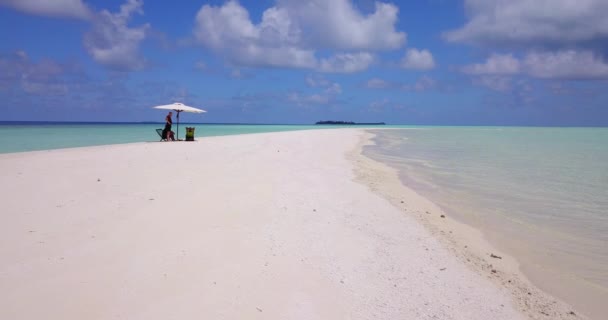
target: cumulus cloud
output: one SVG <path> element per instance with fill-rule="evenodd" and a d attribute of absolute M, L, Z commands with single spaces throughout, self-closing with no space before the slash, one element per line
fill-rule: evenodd
<path fill-rule="evenodd" d="M 512 74 L 516 74 L 520 72 L 520 61 L 511 54 L 493 54 L 483 63 L 476 64 L 465 66 L 462 70 L 466 73 L 476 75 L 490 74 L 491 75 Z"/>
<path fill-rule="evenodd" d="M 136 70 L 140 69 L 144 66 L 145 62 L 139 53 L 139 45 L 145 38 L 150 24 L 145 24 L 137 27 L 129 28 L 128 23 L 133 14 L 143 14 L 143 0 L 129 0 L 120 7 L 120 11 L 116 13 L 111 13 L 107 10 L 103 10 L 92 19 L 93 29 L 84 36 L 84 45 L 87 51 L 95 61 L 114 69 L 123 71 Z"/>
<path fill-rule="evenodd" d="M 37 61 L 31 60 L 25 51 L 17 51 L 9 54 L 0 54 L 0 68 L 3 72 L 0 75 L 0 91 L 15 91 L 38 96 L 58 96 L 68 94 L 70 86 L 75 84 L 75 78 L 79 76 L 77 70 L 71 66 L 49 59 L 41 59 Z"/>
<path fill-rule="evenodd" d="M 435 62 L 433 57 L 430 51 L 426 50 L 420 50 L 413 48 L 407 50 L 405 55 L 401 61 L 401 67 L 406 69 L 421 70 L 427 70 L 435 68 Z"/>
<path fill-rule="evenodd" d="M 340 73 L 351 73 L 355 72 L 362 71 L 368 68 L 370 64 L 374 61 L 374 57 L 370 53 L 362 52 L 360 53 L 350 54 L 344 53 L 335 55 L 331 57 L 322 59 L 319 62 L 318 66 L 318 70 L 323 72 Z"/>
<path fill-rule="evenodd" d="M 340 84 L 329 80 L 321 75 L 309 76 L 308 75 L 305 80 L 309 88 L 316 88 L 315 93 L 309 94 L 304 94 L 297 92 L 289 92 L 286 100 L 296 105 L 303 106 L 312 104 L 325 105 L 335 101 L 338 95 L 342 94 L 342 88 Z"/>
<path fill-rule="evenodd" d="M 395 30 L 398 8 L 391 4 L 377 3 L 373 13 L 364 15 L 355 8 L 350 0 L 312 1 L 278 0 L 276 5 L 265 10 L 259 23 L 253 23 L 248 11 L 236 1 L 232 0 L 220 6 L 203 5 L 196 15 L 194 35 L 198 43 L 221 55 L 234 64 L 249 66 L 303 68 L 316 69 L 323 72 L 355 72 L 363 70 L 369 66 L 373 60 L 372 51 L 398 48 L 405 43 L 406 34 Z M 342 52 L 320 60 L 316 55 L 317 50 L 338 50 Z"/>
<path fill-rule="evenodd" d="M 133 14 L 143 14 L 143 0 L 127 0 L 120 8 L 120 12 L 112 13 L 107 10 L 96 12 L 91 11 L 87 5 L 81 0 L 55 0 L 51 1 L 37 0 L 0 0 L 0 6 L 7 6 L 26 13 L 52 17 L 66 17 L 84 19 L 91 23 L 92 29 L 84 35 L 83 44 L 86 50 L 96 62 L 116 70 L 134 70 L 141 69 L 145 63 L 144 59 L 139 55 L 139 45 L 146 38 L 150 26 L 146 24 L 136 27 L 128 28 L 128 22 Z"/>
<path fill-rule="evenodd" d="M 590 80 L 595 79 L 608 79 L 608 64 L 599 56 L 588 50 L 563 50 L 554 52 L 529 52 L 521 59 L 516 58 L 511 54 L 504 55 L 498 54 L 493 54 L 483 63 L 469 65 L 462 68 L 463 72 L 473 75 L 482 76 L 505 76 L 522 74 L 537 78 L 556 79 Z M 507 88 L 503 84 L 506 82 L 500 78 L 490 77 L 485 77 L 485 81 L 489 83 L 501 83 L 498 85 L 489 85 L 496 87 Z"/>
<path fill-rule="evenodd" d="M 87 6 L 80 0 L 56 0 L 52 1 L 44 0 L 0 0 L 0 5 L 10 7 L 14 9 L 25 13 L 44 16 L 55 17 L 63 17 L 83 19 L 88 19 L 92 13 Z"/>
<path fill-rule="evenodd" d="M 368 15 L 364 15 L 356 9 L 351 0 L 320 0 L 312 1 L 290 0 L 279 0 L 276 7 L 285 11 L 288 18 L 305 36 L 300 36 L 300 40 L 305 46 L 343 50 L 371 50 L 394 49 L 398 48 L 404 44 L 406 39 L 406 33 L 395 31 L 395 27 L 398 17 L 398 7 L 392 4 L 376 2 L 374 12 Z"/>
<path fill-rule="evenodd" d="M 458 29 L 447 32 L 444 35 L 447 40 L 453 42 L 475 43 L 485 45 L 541 45 L 545 44 L 562 45 L 582 44 L 601 39 L 606 40 L 608 36 L 608 21 L 605 16 L 608 11 L 608 1 L 602 0 L 465 0 L 465 6 L 469 20 L 465 25 Z"/>
<path fill-rule="evenodd" d="M 553 52 L 531 53 L 526 56 L 524 62 L 528 73 L 532 76 L 540 78 L 561 79 L 608 79 L 608 64 L 598 56 L 589 51 L 585 51 L 565 50 L 566 51 Z"/>
<path fill-rule="evenodd" d="M 316 88 L 325 88 L 324 92 L 328 94 L 332 94 L 333 95 L 342 93 L 342 89 L 339 83 L 332 82 L 322 76 L 306 76 L 306 82 L 309 87 Z"/>
<path fill-rule="evenodd" d="M 194 33 L 197 40 L 205 46 L 227 57 L 233 63 L 249 66 L 266 66 L 277 67 L 286 66 L 298 68 L 310 68 L 316 66 L 316 61 L 313 50 L 303 49 L 294 44 L 299 30 L 290 27 L 291 23 L 285 10 L 274 8 L 269 9 L 264 12 L 263 19 L 259 25 L 255 25 L 251 22 L 248 11 L 236 1 L 230 1 L 219 7 L 205 5 L 200 9 L 196 17 L 196 26 Z"/>

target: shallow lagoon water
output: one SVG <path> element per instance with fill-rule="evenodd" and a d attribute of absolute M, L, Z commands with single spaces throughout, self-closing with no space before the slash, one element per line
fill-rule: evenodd
<path fill-rule="evenodd" d="M 532 128 L 510 127 L 427 127 L 410 130 L 376 130 L 375 145 L 366 147 L 364 154 L 399 169 L 401 181 L 436 203 L 455 218 L 482 230 L 486 238 L 500 249 L 514 256 L 520 261 L 522 270 L 537 286 L 583 309 L 607 309 L 603 304 L 608 300 L 608 128 Z"/>
<path fill-rule="evenodd" d="M 160 141 L 155 129 L 162 129 L 165 124 L 117 123 L 6 123 L 0 125 L 0 153 L 5 153 L 89 146 L 139 142 L 147 142 Z M 185 135 L 185 127 L 195 127 L 195 138 L 201 138 L 211 136 L 216 136 L 255 133 L 298 130 L 319 129 L 319 126 L 295 125 L 236 125 L 214 124 L 195 124 L 181 123 L 179 127 L 179 136 L 182 140 Z M 173 124 L 173 130 L 177 132 L 177 125 Z"/>

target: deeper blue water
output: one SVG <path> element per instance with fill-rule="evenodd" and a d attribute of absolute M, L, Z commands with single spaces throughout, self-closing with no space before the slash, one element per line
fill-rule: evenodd
<path fill-rule="evenodd" d="M 374 130 L 376 145 L 365 147 L 364 153 L 399 170 L 402 182 L 439 205 L 454 217 L 483 231 L 486 238 L 521 262 L 523 272 L 537 278 L 544 287 L 567 299 L 573 295 L 586 295 L 591 300 L 608 295 L 608 128 L 461 127 L 429 127 L 404 130 Z M 598 306 L 608 312 L 605 304 Z"/>

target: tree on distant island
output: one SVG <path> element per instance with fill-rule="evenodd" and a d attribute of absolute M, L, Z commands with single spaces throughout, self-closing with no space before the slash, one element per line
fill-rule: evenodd
<path fill-rule="evenodd" d="M 315 123 L 318 125 L 385 125 L 385 123 L 384 122 L 370 123 L 357 123 L 350 121 L 334 121 L 330 120 L 328 121 L 319 121 Z"/>
<path fill-rule="evenodd" d="M 355 124 L 354 122 L 350 121 L 334 121 L 328 120 L 330 121 L 319 121 L 315 123 L 318 124 L 338 124 L 351 125 Z"/>

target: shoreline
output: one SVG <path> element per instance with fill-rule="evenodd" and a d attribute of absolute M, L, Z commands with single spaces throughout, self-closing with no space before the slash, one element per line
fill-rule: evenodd
<path fill-rule="evenodd" d="M 106 146 L 124 144 L 150 142 L 156 142 L 160 140 L 155 130 L 161 128 L 154 124 L 128 124 L 117 123 L 113 124 L 68 124 L 46 125 L 0 125 L 0 154 L 7 154 L 21 152 L 54 150 L 95 146 Z M 199 140 L 215 136 L 250 134 L 269 132 L 276 132 L 320 129 L 313 125 L 280 125 L 238 124 L 192 124 L 196 128 L 195 139 Z M 184 129 L 180 128 L 180 137 L 185 136 L 184 130 L 186 125 L 183 125 Z M 11 139 L 15 136 L 19 136 L 19 139 Z"/>
<path fill-rule="evenodd" d="M 523 319 L 506 287 L 484 272 L 476 272 L 461 262 L 468 256 L 459 256 L 442 241 L 440 228 L 434 234 L 417 221 L 417 214 L 404 214 L 404 209 L 438 212 L 429 201 L 392 183 L 400 182 L 389 169 L 360 155 L 365 129 L 331 129 L 212 137 L 188 144 L 140 143 L 88 147 L 0 155 L 0 164 L 8 172 L 0 183 L 0 192 L 6 195 L 0 233 L 0 318 L 25 319 L 48 317 L 67 319 L 102 319 L 119 316 L 131 319 L 153 319 L 205 317 L 220 319 L 249 318 L 389 319 L 402 318 Z M 395 187 L 399 197 L 386 200 L 356 179 L 368 180 L 374 191 Z M 535 301 L 525 298 L 520 303 Z M 548 313 L 556 309 L 541 309 Z"/>
<path fill-rule="evenodd" d="M 363 148 L 367 145 L 373 145 L 374 134 L 366 130 L 357 148 L 349 154 L 349 158 L 356 164 L 356 171 L 357 181 L 365 185 L 373 192 L 381 196 L 405 213 L 413 217 L 435 237 L 465 265 L 478 274 L 490 280 L 497 286 L 506 288 L 510 294 L 519 311 L 531 319 L 590 319 L 576 310 L 572 306 L 544 291 L 530 281 L 521 269 L 521 265 L 516 258 L 500 250 L 488 241 L 481 230 L 451 217 L 442 208 L 404 184 L 399 178 L 397 170 L 383 163 L 370 158 L 363 154 Z M 416 198 L 422 206 L 412 206 L 402 200 L 404 194 L 409 199 Z"/>

